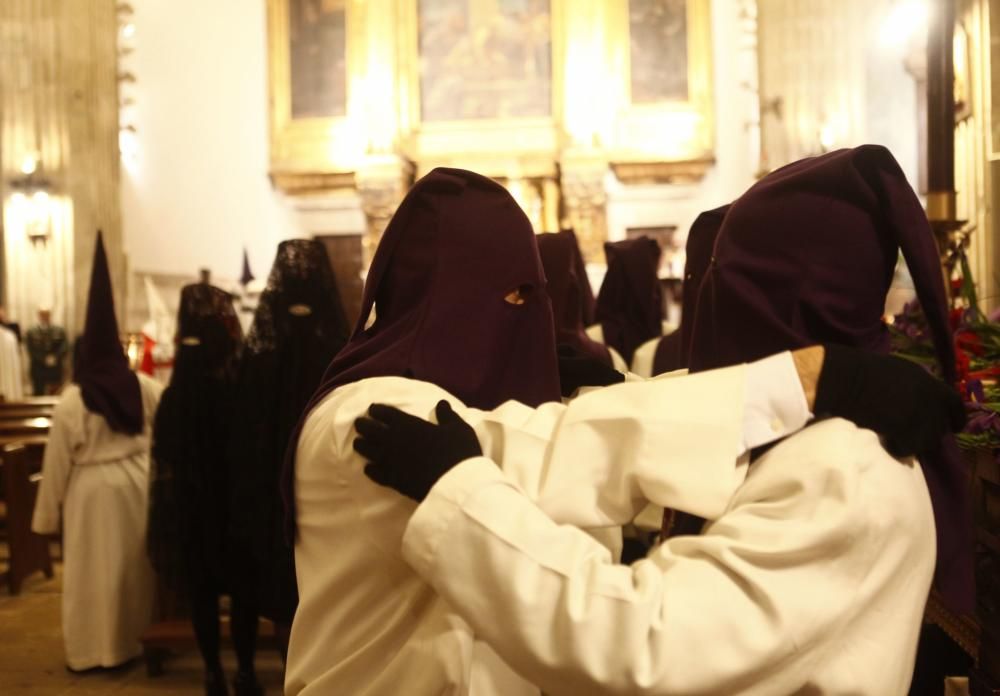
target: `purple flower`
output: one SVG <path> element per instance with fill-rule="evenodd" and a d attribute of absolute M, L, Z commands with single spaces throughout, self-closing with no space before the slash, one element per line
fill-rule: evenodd
<path fill-rule="evenodd" d="M 986 402 L 985 393 L 982 381 L 978 379 L 969 379 L 966 383 L 967 400 L 979 404 Z"/>
<path fill-rule="evenodd" d="M 1000 414 L 976 404 L 968 404 L 967 409 L 969 416 L 964 430 L 968 433 L 973 434 L 979 434 L 991 432 L 1000 433 Z"/>

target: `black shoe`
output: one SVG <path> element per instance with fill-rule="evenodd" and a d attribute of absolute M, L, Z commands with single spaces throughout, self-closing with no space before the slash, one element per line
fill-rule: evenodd
<path fill-rule="evenodd" d="M 221 670 L 217 671 L 212 671 L 206 672 L 205 681 L 205 696 L 228 696 L 228 691 L 224 674 Z"/>
<path fill-rule="evenodd" d="M 237 674 L 233 681 L 233 687 L 235 696 L 263 696 L 264 691 L 253 672 L 237 672 Z"/>

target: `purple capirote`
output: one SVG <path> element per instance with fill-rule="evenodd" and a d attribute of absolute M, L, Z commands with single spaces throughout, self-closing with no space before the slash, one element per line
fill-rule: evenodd
<path fill-rule="evenodd" d="M 604 243 L 607 262 L 607 271 L 596 300 L 595 319 L 602 327 L 604 343 L 619 352 L 627 363 L 631 363 L 634 352 L 640 345 L 662 334 L 663 305 L 658 273 L 661 251 L 658 243 L 650 237 L 640 237 L 635 239 Z"/>
<path fill-rule="evenodd" d="M 662 339 L 655 352 L 653 373 L 656 375 L 688 367 L 689 363 L 691 335 L 693 329 L 698 289 L 710 263 L 716 238 L 729 207 L 729 204 L 700 213 L 690 228 L 686 243 L 686 258 L 683 278 L 682 301 L 682 308 L 679 328 L 675 331 Z"/>
<path fill-rule="evenodd" d="M 140 386 L 137 375 L 131 370 L 120 339 L 108 263 L 101 231 L 98 231 L 93 260 L 84 331 L 77 345 L 78 354 L 75 358 L 75 380 L 80 388 L 83 401 L 87 409 L 102 416 L 113 431 L 133 435 L 143 432 L 144 416 Z"/>
<path fill-rule="evenodd" d="M 896 160 L 884 146 L 867 145 L 836 151 L 790 164 L 764 177 L 732 204 L 718 233 L 709 269 L 699 289 L 691 344 L 690 367 L 696 371 L 751 361 L 776 352 L 818 344 L 841 344 L 884 354 L 890 350 L 888 329 L 883 319 L 885 299 L 900 252 L 909 267 L 946 382 L 955 382 L 954 350 L 948 323 L 948 309 L 937 247 L 926 215 Z M 937 533 L 936 586 L 950 606 L 968 609 L 975 598 L 965 468 L 953 436 L 948 435 L 936 452 L 921 459 L 933 504 Z"/>
<path fill-rule="evenodd" d="M 536 236 L 539 253 L 546 278 L 546 287 L 552 306 L 557 344 L 570 346 L 578 352 L 595 358 L 610 366 L 612 361 L 607 347 L 591 339 L 586 333 L 585 316 L 585 287 L 579 276 L 578 261 L 579 252 L 573 231 L 565 230 L 558 233 L 542 234 Z"/>
<path fill-rule="evenodd" d="M 434 383 L 470 406 L 489 410 L 510 399 L 532 406 L 561 399 L 552 312 L 544 286 L 545 278 L 531 224 L 507 190 L 492 180 L 469 171 L 438 167 L 418 181 L 403 199 L 381 239 L 366 280 L 360 316 L 350 340 L 331 363 L 302 418 L 336 387 L 376 376 L 402 376 Z M 294 455 L 302 420 L 291 439 L 282 481 L 290 532 L 294 533 Z M 525 301 L 519 304 L 504 299 L 516 289 Z M 374 323 L 365 328 L 374 310 Z"/>

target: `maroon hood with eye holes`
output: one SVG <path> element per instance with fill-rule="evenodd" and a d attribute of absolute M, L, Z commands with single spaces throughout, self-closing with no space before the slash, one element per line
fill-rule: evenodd
<path fill-rule="evenodd" d="M 401 203 L 381 239 L 366 281 L 361 313 L 350 340 L 332 362 L 302 418 L 331 391 L 342 385 L 377 376 L 406 376 L 436 384 L 472 407 L 491 409 L 510 399 L 532 406 L 561 399 L 552 311 L 544 288 L 545 280 L 531 224 L 509 193 L 496 182 L 469 171 L 438 167 L 416 183 Z M 290 441 L 282 485 L 291 525 L 294 531 L 294 454 L 302 422 Z M 503 299 L 509 292 L 522 286 L 532 289 L 523 305 L 513 305 Z M 376 319 L 370 328 L 365 328 L 373 308 Z"/>

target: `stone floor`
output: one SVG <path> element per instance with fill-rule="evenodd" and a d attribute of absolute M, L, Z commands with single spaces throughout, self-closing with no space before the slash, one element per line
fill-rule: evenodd
<path fill-rule="evenodd" d="M 203 693 L 201 663 L 196 651 L 175 656 L 165 662 L 165 674 L 155 678 L 149 678 L 140 660 L 118 669 L 72 674 L 64 667 L 60 621 L 61 581 L 61 565 L 57 564 L 55 577 L 48 581 L 40 572 L 27 580 L 19 596 L 10 597 L 5 583 L 0 589 L 0 693 L 4 696 L 43 696 L 115 694 L 119 696 L 168 695 L 195 695 Z M 268 651 L 258 655 L 258 674 L 269 696 L 281 695 L 282 665 L 277 653 Z M 224 665 L 230 676 L 235 670 L 235 658 L 228 646 L 224 653 Z M 0 568 L 6 567 L 6 550 L 0 543 Z"/>

